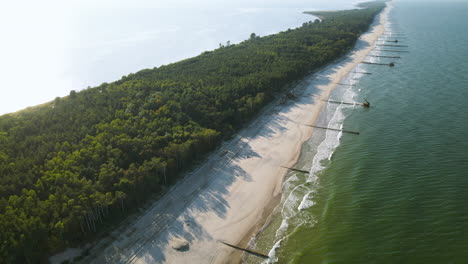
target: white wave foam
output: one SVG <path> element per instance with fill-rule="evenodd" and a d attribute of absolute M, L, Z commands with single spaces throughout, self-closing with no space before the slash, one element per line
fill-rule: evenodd
<path fill-rule="evenodd" d="M 278 262 L 278 258 L 276 256 L 276 251 L 280 246 L 283 239 L 281 239 L 277 241 L 269 252 L 269 254 L 268 252 L 269 259 L 263 262 L 263 264 L 267 264 L 276 263 Z"/>
<path fill-rule="evenodd" d="M 311 168 L 307 182 L 311 183 L 312 182 L 316 182 L 317 179 L 316 174 L 321 171 L 325 168 L 321 164 L 323 160 L 330 159 L 333 152 L 339 144 L 339 140 L 341 137 L 342 133 L 334 131 L 327 130 L 325 138 L 319 146 L 316 154 L 313 159 Z M 343 106 L 339 105 L 329 123 L 328 122 L 328 127 L 336 127 L 341 124 L 345 117 L 342 111 Z"/>
<path fill-rule="evenodd" d="M 302 221 L 295 227 L 293 231 L 286 235 L 282 238 L 277 241 L 268 253 L 269 259 L 263 262 L 262 264 L 267 264 L 276 263 L 278 262 L 278 258 L 276 255 L 277 249 L 280 248 L 281 244 L 283 240 L 288 238 L 288 237 L 296 232 L 296 231 L 306 222 Z M 312 221 L 308 224 L 314 224 L 316 223 Z"/>
<path fill-rule="evenodd" d="M 310 199 L 313 197 L 310 197 L 313 192 L 308 192 L 303 198 L 303 199 L 297 209 L 300 211 L 307 209 L 315 205 L 315 202 L 312 200 Z"/>
<path fill-rule="evenodd" d="M 285 200 L 283 204 L 281 212 L 283 219 L 287 219 L 295 216 L 297 212 L 296 211 L 297 206 L 302 199 L 303 195 L 303 191 L 300 190 L 301 188 L 306 190 L 307 192 L 308 188 L 308 187 L 303 184 L 300 184 L 293 189 Z"/>
<path fill-rule="evenodd" d="M 301 183 L 301 179 L 295 174 L 286 181 L 284 187 L 290 190 L 287 196 L 283 201 L 281 215 L 283 219 L 280 225 L 276 231 L 276 236 L 279 240 L 277 241 L 269 252 L 270 260 L 263 263 L 275 263 L 279 260 L 276 256 L 277 249 L 281 246 L 281 242 L 296 231 L 302 225 L 312 226 L 316 224 L 316 220 L 312 216 L 305 214 L 298 218 L 298 213 L 315 205 L 314 197 L 319 179 L 316 175 L 326 167 L 321 163 L 326 160 L 331 160 L 333 154 L 335 150 L 339 145 L 343 133 L 326 129 L 325 137 L 318 147 L 315 155 L 312 160 L 311 168 L 308 176 L 305 182 Z M 346 109 L 355 106 L 337 105 L 328 103 L 327 108 L 333 110 L 325 113 L 325 120 L 329 120 L 327 126 L 334 128 L 343 128 L 343 123 L 346 117 Z M 343 86 L 342 90 L 338 91 L 341 95 L 339 96 L 341 100 L 356 103 L 354 99 L 356 94 L 353 89 L 352 85 L 358 82 L 363 75 L 361 74 L 351 74 L 340 82 L 350 84 L 350 86 Z M 358 65 L 353 71 L 366 71 L 362 66 Z M 293 231 L 290 230 L 290 226 L 294 227 Z"/>
<path fill-rule="evenodd" d="M 295 182 L 300 181 L 299 177 L 295 174 L 293 176 L 289 177 L 287 181 L 285 182 Z"/>
<path fill-rule="evenodd" d="M 287 217 L 286 219 L 283 219 L 281 224 L 279 228 L 277 229 L 276 233 L 276 237 L 280 237 L 287 229 L 289 226 L 287 219 L 288 221 Z"/>

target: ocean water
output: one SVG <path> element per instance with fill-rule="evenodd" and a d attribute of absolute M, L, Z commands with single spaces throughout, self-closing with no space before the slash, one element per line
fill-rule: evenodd
<path fill-rule="evenodd" d="M 318 124 L 358 131 L 360 135 L 346 134 L 330 131 L 317 132 L 304 146 L 301 158 L 296 167 L 309 170 L 311 174 L 291 173 L 285 181 L 283 201 L 271 223 L 252 244 L 260 251 L 269 252 L 273 263 L 468 263 L 468 142 L 465 137 L 468 133 L 468 30 L 468 2 L 458 1 L 430 2 L 394 1 L 386 27 L 393 35 L 383 37 L 380 43 L 397 44 L 382 41 L 398 39 L 398 44 L 409 47 L 385 47 L 394 50 L 406 50 L 410 53 L 372 52 L 384 56 L 401 56 L 401 59 L 371 58 L 376 62 L 387 63 L 394 60 L 396 67 L 360 65 L 356 71 L 369 71 L 372 75 L 350 74 L 343 82 L 357 86 L 341 86 L 332 93 L 331 99 L 339 101 L 361 102 L 366 97 L 372 104 L 370 109 L 354 106 L 327 104 Z M 263 263 L 258 259 L 247 256 L 246 263 Z"/>
<path fill-rule="evenodd" d="M 198 55 L 204 51 L 218 48 L 220 43 L 225 45 L 228 41 L 232 44 L 248 39 L 253 32 L 261 36 L 275 33 L 299 26 L 314 17 L 301 13 L 308 10 L 323 10 L 352 8 L 354 1 L 344 0 L 292 0 L 287 2 L 276 0 L 244 0 L 230 1 L 208 0 L 191 1 L 187 0 L 160 1 L 148 0 L 106 0 L 94 1 L 90 0 L 70 1 L 49 0 L 41 1 L 26 0 L 24 1 L 4 1 L 0 10 L 0 30 L 2 37 L 0 44 L 0 71 L 2 78 L 2 84 L 0 88 L 0 114 L 16 111 L 26 107 L 51 101 L 56 97 L 68 95 L 71 90 L 81 90 L 89 86 L 94 86 L 120 79 L 124 75 L 146 68 L 156 67 Z"/>

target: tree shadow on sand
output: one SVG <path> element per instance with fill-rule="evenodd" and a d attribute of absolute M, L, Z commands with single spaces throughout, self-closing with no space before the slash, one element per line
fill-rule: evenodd
<path fill-rule="evenodd" d="M 92 263 L 129 263 L 138 258 L 148 263 L 159 263 L 168 261 L 165 252 L 166 248 L 171 242 L 173 238 L 181 238 L 191 243 L 196 240 L 201 241 L 210 241 L 214 240 L 198 222 L 196 216 L 201 213 L 212 212 L 221 218 L 225 218 L 230 206 L 227 200 L 229 189 L 236 180 L 252 181 L 252 177 L 247 172 L 237 165 L 237 161 L 245 159 L 262 157 L 250 147 L 249 142 L 258 138 L 267 138 L 287 129 L 287 124 L 294 121 L 286 115 L 297 108 L 303 109 L 307 106 L 320 100 L 316 95 L 320 92 L 319 86 L 331 84 L 332 80 L 328 77 L 352 59 L 348 57 L 337 61 L 332 65 L 326 67 L 317 74 L 313 74 L 305 78 L 296 88 L 298 97 L 289 101 L 284 105 L 271 105 L 234 138 L 210 156 L 204 164 L 195 169 L 175 185 L 143 215 L 123 233 L 95 259 Z M 364 49 L 370 45 L 359 39 L 356 44 L 356 49 Z M 210 249 L 206 249 L 208 254 Z"/>

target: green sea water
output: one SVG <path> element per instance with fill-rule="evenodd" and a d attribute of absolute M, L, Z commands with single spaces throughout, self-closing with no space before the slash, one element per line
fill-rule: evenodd
<path fill-rule="evenodd" d="M 284 186 L 284 198 L 272 222 L 255 241 L 256 249 L 269 252 L 273 262 L 280 263 L 468 263 L 468 15 L 468 1 L 423 2 L 395 1 L 385 30 L 395 33 L 386 40 L 399 39 L 398 44 L 409 47 L 387 47 L 389 49 L 410 51 L 406 53 L 380 52 L 386 56 L 401 56 L 401 59 L 374 58 L 376 62 L 396 62 L 395 68 L 372 65 L 359 66 L 358 71 L 371 71 L 372 75 L 350 75 L 345 81 L 357 86 L 338 89 L 332 94 L 331 99 L 362 101 L 363 96 L 371 101 L 372 106 L 369 110 L 361 107 L 328 105 L 319 121 L 326 125 L 359 131 L 359 136 L 328 131 L 317 133 L 304 145 L 301 161 L 295 166 L 312 170 L 312 175 L 297 173 L 289 174 Z M 247 257 L 247 263 L 262 263 L 263 260 Z"/>

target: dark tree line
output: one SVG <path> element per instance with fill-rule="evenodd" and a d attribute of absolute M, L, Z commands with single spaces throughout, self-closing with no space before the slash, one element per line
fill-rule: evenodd
<path fill-rule="evenodd" d="M 351 49 L 360 35 L 367 30 L 375 15 L 385 6 L 380 2 L 365 9 L 318 14 L 325 20 L 305 23 L 299 28 L 264 37 L 252 34 L 249 39 L 239 44 L 223 46 L 213 51 L 204 52 L 199 56 L 157 68 L 142 70 L 116 81 L 78 92 L 72 91 L 70 95 L 45 104 L 0 117 L 0 259 L 6 263 L 44 263 L 49 254 L 91 239 L 113 219 L 122 219 L 133 208 L 137 208 L 152 194 L 157 193 L 176 181 L 181 172 L 189 168 L 192 163 L 218 146 L 221 140 L 233 134 L 288 84 L 333 61 Z"/>

